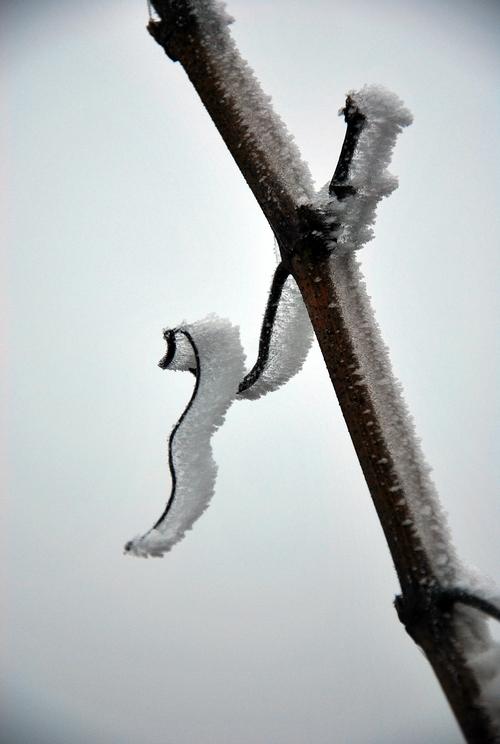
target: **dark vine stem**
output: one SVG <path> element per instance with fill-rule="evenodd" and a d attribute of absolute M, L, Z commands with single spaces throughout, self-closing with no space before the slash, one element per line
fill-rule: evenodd
<path fill-rule="evenodd" d="M 269 294 L 260 334 L 258 356 L 257 360 L 252 368 L 246 375 L 239 385 L 238 393 L 241 393 L 253 386 L 260 377 L 269 358 L 270 344 L 278 307 L 284 285 L 289 275 L 289 270 L 285 267 L 283 262 L 279 262 L 274 274 Z"/>
<path fill-rule="evenodd" d="M 331 181 L 329 187 L 329 194 L 340 200 L 356 193 L 355 188 L 351 185 L 345 183 L 348 179 L 351 164 L 359 139 L 361 132 L 366 121 L 366 117 L 362 114 L 350 96 L 347 96 L 345 106 L 342 111 L 347 127 L 343 143 L 337 164 Z"/>
<path fill-rule="evenodd" d="M 177 481 L 177 477 L 173 460 L 173 445 L 176 434 L 195 400 L 199 390 L 200 376 L 201 372 L 199 351 L 195 342 L 191 334 L 183 329 L 176 331 L 167 331 L 165 335 L 169 334 L 167 339 L 169 343 L 168 350 L 166 356 L 160 361 L 159 366 L 165 369 L 174 357 L 176 348 L 175 337 L 176 332 L 182 333 L 188 340 L 194 352 L 196 363 L 196 368 L 194 371 L 196 380 L 191 397 L 187 405 L 172 431 L 169 438 L 168 449 L 168 460 L 171 479 L 171 493 L 165 509 L 153 527 L 154 530 L 165 520 L 175 500 Z M 163 362 L 168 359 L 168 364 Z"/>

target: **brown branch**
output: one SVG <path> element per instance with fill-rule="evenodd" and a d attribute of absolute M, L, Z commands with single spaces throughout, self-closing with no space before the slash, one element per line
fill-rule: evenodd
<path fill-rule="evenodd" d="M 268 221 L 279 228 L 277 238 L 280 244 L 280 237 L 288 243 L 296 221 L 295 204 L 286 182 L 272 166 L 269 142 L 265 146 L 252 135 L 241 116 L 239 106 L 233 90 L 224 88 L 225 71 L 221 69 L 221 60 L 212 54 L 209 46 L 203 43 L 200 27 L 189 0 L 158 0 L 151 3 L 162 20 L 149 22 L 148 30 L 173 61 L 180 61 L 243 175 Z M 203 36 L 217 36 L 217 18 L 212 25 L 208 24 L 203 28 Z"/>
<path fill-rule="evenodd" d="M 497 741 L 497 731 L 488 713 L 481 703 L 479 681 L 465 657 L 455 616 L 435 601 L 439 580 L 434 571 L 431 558 L 417 530 L 408 528 L 413 519 L 404 486 L 392 487 L 395 473 L 403 472 L 405 465 L 398 449 L 393 446 L 393 436 L 358 371 L 362 363 L 360 344 L 355 328 L 368 321 L 368 299 L 356 289 L 358 281 L 354 264 L 349 256 L 337 258 L 332 266 L 330 258 L 332 247 L 331 229 L 322 212 L 296 198 L 290 190 L 289 183 L 275 167 L 272 156 L 273 142 L 280 146 L 280 133 L 270 125 L 267 142 L 261 142 L 242 117 L 237 87 L 227 85 L 227 59 L 217 51 L 217 43 L 206 43 L 218 39 L 220 20 L 210 2 L 187 0 L 153 0 L 152 4 L 161 20 L 150 22 L 148 29 L 170 58 L 181 63 L 263 211 L 278 241 L 284 268 L 292 273 L 297 282 L 308 310 L 323 356 L 390 550 L 401 586 L 401 596 L 396 599 L 397 611 L 409 634 L 424 651 L 432 666 L 468 742 L 482 744 Z M 347 172 L 362 122 L 358 116 L 352 123 L 331 188 L 347 187 Z M 339 308 L 347 287 L 352 286 L 352 317 L 346 317 Z M 373 376 L 380 374 L 375 353 L 362 362 L 372 365 Z M 375 349 L 380 342 L 371 328 L 373 338 L 367 342 Z M 409 437 L 407 447 L 418 455 L 416 443 Z M 204 10 L 200 16 L 193 8 Z"/>

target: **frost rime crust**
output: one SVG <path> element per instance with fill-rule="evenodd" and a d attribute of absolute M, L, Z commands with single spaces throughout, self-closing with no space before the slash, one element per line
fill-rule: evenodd
<path fill-rule="evenodd" d="M 201 33 L 201 43 L 208 55 L 214 59 L 212 72 L 221 98 L 229 98 L 237 110 L 240 121 L 246 131 L 245 138 L 252 141 L 252 148 L 263 153 L 272 171 L 280 177 L 281 183 L 285 184 L 289 196 L 298 204 L 311 202 L 315 195 L 312 178 L 308 166 L 303 160 L 294 139 L 281 118 L 271 107 L 271 97 L 265 94 L 252 69 L 242 57 L 227 27 L 234 19 L 226 13 L 225 3 L 208 0 L 192 0 L 193 11 L 198 20 Z M 266 173 L 262 172 L 262 180 L 266 180 Z"/>
<path fill-rule="evenodd" d="M 336 234 L 337 242 L 336 253 L 343 253 L 358 249 L 373 238 L 373 231 L 371 227 L 375 220 L 376 209 L 378 202 L 397 188 L 399 180 L 387 171 L 397 137 L 401 131 L 412 122 L 412 115 L 396 95 L 380 86 L 365 86 L 359 91 L 350 91 L 348 95 L 352 102 L 365 117 L 365 122 L 360 135 L 349 171 L 349 177 L 346 183 L 355 189 L 355 193 L 340 200 L 328 195 L 328 186 L 320 192 L 318 206 L 332 217 L 332 222 L 341 225 L 340 234 Z"/>
<path fill-rule="evenodd" d="M 352 254 L 332 257 L 331 263 L 342 314 L 351 332 L 360 366 L 358 371 L 359 383 L 367 385 L 378 420 L 382 423 L 382 431 L 387 443 L 387 449 L 394 454 L 395 469 L 388 489 L 395 493 L 401 491 L 404 495 L 413 518 L 408 527 L 419 535 L 431 559 L 436 575 L 444 586 L 454 586 L 457 578 L 458 559 L 450 541 L 445 515 L 441 508 L 435 487 L 430 477 L 430 467 L 425 463 L 409 412 L 403 398 L 401 384 L 393 376 L 388 351 L 381 338 L 379 327 L 374 317 L 357 258 Z"/>
<path fill-rule="evenodd" d="M 201 321 L 183 326 L 191 335 L 198 349 L 200 361 L 198 394 L 175 435 L 173 446 L 173 463 L 177 478 L 175 497 L 171 508 L 163 521 L 144 535 L 136 537 L 127 544 L 126 552 L 141 557 L 153 556 L 160 557 L 182 539 L 208 506 L 214 490 L 217 467 L 212 454 L 211 439 L 216 430 L 223 424 L 225 414 L 235 398 L 238 384 L 244 373 L 244 353 L 240 342 L 238 329 L 225 320 L 213 315 Z M 175 356 L 171 368 L 175 369 L 188 369 L 192 362 L 179 332 L 175 338 L 180 340 L 182 364 L 175 364 Z"/>
<path fill-rule="evenodd" d="M 419 537 L 426 552 L 439 585 L 445 588 L 458 587 L 498 603 L 498 598 L 493 585 L 489 585 L 458 559 L 436 489 L 430 475 L 431 469 L 424 459 L 412 420 L 402 394 L 402 386 L 393 375 L 388 351 L 382 340 L 356 257 L 352 254 L 332 256 L 331 262 L 342 313 L 353 338 L 359 363 L 359 383 L 367 385 L 377 418 L 381 423 L 388 450 L 393 453 L 395 465 L 389 490 L 396 493 L 400 491 L 404 494 L 411 517 L 407 526 Z M 465 656 L 481 684 L 481 699 L 500 731 L 500 645 L 492 638 L 484 615 L 477 610 L 457 604 L 455 614 L 457 630 L 462 640 Z"/>
<path fill-rule="evenodd" d="M 301 370 L 313 342 L 313 331 L 307 311 L 296 283 L 293 277 L 289 276 L 284 285 L 274 323 L 270 346 L 268 361 L 261 375 L 253 385 L 240 393 L 237 397 L 254 400 L 278 389 L 285 384 Z"/>
<path fill-rule="evenodd" d="M 196 368 L 196 360 L 193 348 L 182 331 L 188 331 L 196 344 L 200 360 L 198 392 L 176 433 L 172 445 L 173 465 L 176 476 L 176 488 L 173 504 L 158 526 L 132 539 L 126 546 L 126 553 L 140 557 L 161 557 L 180 541 L 208 506 L 214 492 L 217 468 L 212 456 L 211 437 L 224 421 L 224 415 L 236 397 L 241 398 L 256 399 L 279 388 L 301 369 L 312 342 L 312 327 L 295 281 L 289 276 L 282 293 L 273 329 L 268 361 L 259 380 L 242 394 L 237 395 L 238 385 L 244 374 L 244 355 L 239 336 L 239 329 L 214 315 L 193 324 L 185 324 L 175 333 L 176 351 L 168 369 L 186 371 Z"/>

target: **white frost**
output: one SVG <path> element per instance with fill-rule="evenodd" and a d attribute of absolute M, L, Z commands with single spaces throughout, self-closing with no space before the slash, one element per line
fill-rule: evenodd
<path fill-rule="evenodd" d="M 451 542 L 445 516 L 440 504 L 436 489 L 430 475 L 430 467 L 425 462 L 412 420 L 402 395 L 402 386 L 393 375 L 388 350 L 382 340 L 379 327 L 374 316 L 359 265 L 354 253 L 332 256 L 331 265 L 340 304 L 341 311 L 354 344 L 359 366 L 358 374 L 360 383 L 367 386 L 382 432 L 375 431 L 372 427 L 373 436 L 384 436 L 388 451 L 392 453 L 394 466 L 388 490 L 392 492 L 403 491 L 413 522 L 413 527 L 419 535 L 433 563 L 433 567 L 441 583 L 446 586 L 454 586 L 460 573 L 458 560 Z"/>
<path fill-rule="evenodd" d="M 354 187 L 356 193 L 341 200 L 328 194 L 328 187 L 324 187 L 319 194 L 318 206 L 324 210 L 334 224 L 341 225 L 340 234 L 336 232 L 337 242 L 336 254 L 359 249 L 373 237 L 372 225 L 375 220 L 376 208 L 379 201 L 390 194 L 398 185 L 397 178 L 390 174 L 387 170 L 398 134 L 412 122 L 412 115 L 395 94 L 380 86 L 365 86 L 359 91 L 350 91 L 348 94 L 361 113 L 366 117 L 353 158 L 346 183 Z"/>
<path fill-rule="evenodd" d="M 168 370 L 179 371 L 188 371 L 192 369 L 196 369 L 196 359 L 193 347 L 192 346 L 188 339 L 180 330 L 182 328 L 190 332 L 194 325 L 198 326 L 198 324 L 194 324 L 190 325 L 183 323 L 175 334 L 175 343 L 176 345 L 175 354 L 168 366 Z M 206 319 L 205 321 L 201 321 L 201 323 L 206 323 Z"/>
<path fill-rule="evenodd" d="M 216 465 L 212 457 L 211 436 L 223 422 L 225 413 L 236 397 L 239 384 L 244 376 L 244 355 L 240 341 L 238 328 L 215 316 L 210 316 L 204 320 L 190 324 L 183 324 L 175 333 L 175 353 L 167 368 L 173 370 L 196 370 L 197 362 L 194 349 L 185 331 L 191 335 L 198 353 L 199 365 L 199 383 L 193 400 L 172 439 L 172 459 L 176 480 L 172 487 L 172 504 L 157 526 L 128 542 L 125 549 L 127 553 L 142 557 L 161 556 L 179 542 L 207 507 L 214 491 L 216 472 Z M 300 370 L 310 348 L 313 336 L 310 321 L 295 281 L 290 276 L 284 285 L 273 328 L 268 359 L 261 376 L 254 385 L 238 396 L 239 398 L 256 399 L 280 387 Z"/>
<path fill-rule="evenodd" d="M 263 183 L 269 182 L 269 197 L 278 201 L 287 195 L 296 205 L 311 204 L 322 211 L 332 226 L 332 270 L 342 313 L 354 343 L 359 365 L 358 384 L 367 386 L 382 431 L 372 425 L 372 436 L 383 436 L 394 460 L 389 491 L 402 491 L 411 515 L 406 527 L 418 533 L 440 584 L 446 588 L 470 584 L 470 574 L 460 563 L 452 546 L 443 512 L 403 397 L 400 383 L 393 377 L 387 349 L 383 344 L 354 253 L 373 237 L 372 227 L 378 202 L 397 188 L 397 179 L 386 170 L 398 135 L 413 119 L 398 97 L 381 87 L 367 86 L 348 95 L 366 118 L 353 158 L 347 182 L 356 192 L 340 200 L 328 194 L 328 188 L 315 195 L 309 170 L 285 125 L 273 110 L 251 68 L 241 56 L 227 28 L 231 21 L 222 2 L 211 0 L 192 0 L 191 6 L 199 22 L 207 63 L 216 81 L 218 95 L 235 108 L 246 139 L 262 164 L 259 177 Z M 244 357 L 237 330 L 226 321 L 213 318 L 187 326 L 200 351 L 199 393 L 176 433 L 173 457 L 177 476 L 177 494 L 166 519 L 153 529 L 129 543 L 128 549 L 137 555 L 161 555 L 179 541 L 207 507 L 213 493 L 216 471 L 210 441 L 233 400 L 244 373 Z M 310 324 L 295 282 L 288 279 L 277 315 L 268 363 L 259 381 L 239 397 L 256 398 L 281 386 L 301 368 L 312 339 Z M 483 701 L 500 721 L 500 651 L 489 635 L 486 623 L 477 611 L 466 607 L 457 611 L 457 620 L 469 660 L 482 684 Z M 190 369 L 194 358 L 179 336 L 178 358 L 171 368 Z M 269 175 L 275 173 L 282 192 L 272 193 L 277 184 Z"/>
<path fill-rule="evenodd" d="M 311 202 L 314 197 L 314 187 L 308 166 L 302 159 L 299 149 L 283 121 L 271 106 L 271 97 L 265 94 L 252 69 L 242 57 L 228 29 L 233 19 L 227 14 L 224 3 L 207 0 L 192 0 L 191 5 L 198 19 L 201 35 L 201 42 L 207 54 L 220 98 L 228 98 L 234 107 L 245 131 L 245 138 L 250 141 L 256 162 L 269 163 L 272 172 L 278 175 L 281 184 L 297 204 Z M 260 179 L 266 181 L 267 170 L 264 164 Z M 270 193 L 269 196 L 278 199 L 282 196 Z"/>
<path fill-rule="evenodd" d="M 355 254 L 332 256 L 331 262 L 342 313 L 354 343 L 359 364 L 359 382 L 367 386 L 382 431 L 373 433 L 384 437 L 393 460 L 390 491 L 403 491 L 405 497 L 398 503 L 406 505 L 412 517 L 403 523 L 418 535 L 429 558 L 436 580 L 444 588 L 460 588 L 500 606 L 498 590 L 460 561 L 452 544 L 445 514 L 442 509 L 436 489 L 430 475 L 430 467 L 425 462 L 412 420 L 403 398 L 401 385 L 393 376 L 388 351 L 382 340 Z M 480 684 L 482 702 L 500 730 L 500 646 L 492 639 L 484 614 L 478 610 L 456 603 L 455 621 L 467 661 L 474 671 Z M 383 458 L 378 462 L 386 464 L 387 460 Z"/>
<path fill-rule="evenodd" d="M 175 434 L 172 450 L 174 467 L 177 478 L 175 497 L 168 513 L 158 526 L 142 536 L 136 537 L 127 544 L 126 551 L 137 556 L 161 556 L 179 542 L 208 506 L 213 494 L 217 468 L 212 455 L 211 438 L 223 422 L 226 411 L 235 399 L 238 385 L 244 373 L 244 356 L 239 337 L 239 331 L 227 321 L 212 315 L 202 321 L 182 326 L 191 334 L 199 353 L 199 386 L 195 399 Z M 186 368 L 187 359 L 186 348 L 181 331 L 177 331 L 176 338 L 183 362 L 180 368 Z M 171 367 L 176 368 L 174 362 Z"/>
<path fill-rule="evenodd" d="M 493 639 L 489 628 L 482 613 L 472 608 L 457 604 L 455 614 L 455 620 L 458 633 L 461 640 L 467 662 L 476 676 L 480 689 L 480 701 L 488 712 L 496 728 L 496 733 L 500 742 L 500 644 Z"/>
<path fill-rule="evenodd" d="M 271 338 L 268 360 L 261 375 L 253 385 L 238 395 L 238 397 L 253 400 L 257 399 L 268 393 L 276 390 L 289 381 L 302 368 L 313 341 L 313 329 L 299 290 L 293 277 L 289 276 L 285 283 L 276 315 Z"/>

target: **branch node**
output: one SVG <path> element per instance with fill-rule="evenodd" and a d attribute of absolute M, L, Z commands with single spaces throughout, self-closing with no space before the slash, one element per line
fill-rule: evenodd
<path fill-rule="evenodd" d="M 428 593 L 419 592 L 412 588 L 406 590 L 404 594 L 395 596 L 394 605 L 400 621 L 404 626 L 406 631 L 415 642 L 420 645 L 418 639 L 419 635 L 419 631 L 423 626 L 428 624 L 430 615 L 433 614 L 433 605 L 432 596 Z"/>
<path fill-rule="evenodd" d="M 299 222 L 299 230 L 300 240 L 293 246 L 293 253 L 298 253 L 304 258 L 308 259 L 313 263 L 319 260 L 323 260 L 329 256 L 335 250 L 336 242 L 334 229 L 331 225 L 326 223 L 321 212 L 307 204 L 302 204 L 297 207 L 296 212 Z"/>

